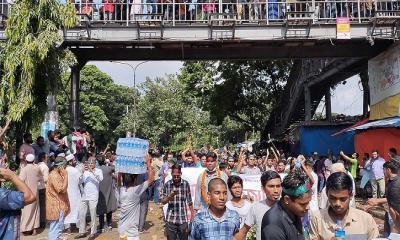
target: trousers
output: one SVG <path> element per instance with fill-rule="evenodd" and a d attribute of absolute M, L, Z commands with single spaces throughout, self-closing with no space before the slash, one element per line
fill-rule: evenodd
<path fill-rule="evenodd" d="M 63 222 L 64 224 L 64 213 L 61 211 L 59 211 L 59 216 L 58 220 L 56 220 L 50 221 L 50 223 L 48 235 L 48 239 L 55 240 L 59 239 L 64 227 Z"/>
<path fill-rule="evenodd" d="M 96 215 L 97 200 L 82 200 L 79 213 L 79 233 L 85 233 L 86 231 L 86 219 L 87 209 L 89 208 L 91 220 L 91 235 L 95 234 L 97 232 Z"/>
<path fill-rule="evenodd" d="M 166 227 L 167 236 L 168 240 L 178 240 L 176 239 L 183 240 L 187 240 L 188 238 L 188 225 L 187 223 L 179 224 L 175 224 L 170 222 L 166 222 L 165 228 Z"/>

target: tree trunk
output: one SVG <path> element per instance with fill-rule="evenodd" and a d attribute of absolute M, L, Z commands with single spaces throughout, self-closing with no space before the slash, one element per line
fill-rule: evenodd
<path fill-rule="evenodd" d="M 11 123 L 11 120 L 7 120 L 5 126 L 1 128 L 0 129 L 0 139 L 2 139 L 9 128 Z"/>

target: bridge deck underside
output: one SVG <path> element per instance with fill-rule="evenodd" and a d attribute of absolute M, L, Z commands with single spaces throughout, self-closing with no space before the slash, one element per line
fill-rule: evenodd
<path fill-rule="evenodd" d="M 215 41 L 211 40 L 197 41 L 177 41 L 175 42 L 158 40 L 146 41 L 123 41 L 119 42 L 113 41 L 89 40 L 81 40 L 77 41 L 67 41 L 63 43 L 72 50 L 80 60 L 85 61 L 98 60 L 96 61 L 129 60 L 207 60 L 236 59 L 273 59 L 284 58 L 288 59 L 311 58 L 336 58 L 340 57 L 357 58 L 371 58 L 384 50 L 394 42 L 388 40 L 376 41 L 372 47 L 366 40 L 352 41 L 338 41 L 332 42 L 328 40 L 264 41 L 260 40 L 256 41 L 245 40 L 225 40 Z"/>

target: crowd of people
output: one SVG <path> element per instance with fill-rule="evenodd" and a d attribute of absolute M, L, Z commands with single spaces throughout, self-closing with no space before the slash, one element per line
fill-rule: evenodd
<path fill-rule="evenodd" d="M 73 4 L 78 12 L 82 14 L 86 14 L 91 19 L 95 21 L 99 20 L 112 22 L 117 21 L 124 21 L 128 20 L 132 21 L 155 18 L 161 15 L 167 20 L 194 21 L 207 21 L 212 13 L 219 13 L 230 14 L 233 19 L 234 15 L 238 21 L 283 20 L 288 12 L 298 13 L 292 17 L 309 17 L 310 12 L 316 12 L 315 18 L 329 19 L 330 18 L 342 17 L 359 18 L 357 17 L 367 18 L 372 16 L 374 12 L 374 2 L 370 1 L 353 2 L 343 1 L 318 1 L 312 4 L 312 1 L 288 1 L 274 0 L 270 1 L 250 0 L 236 0 L 232 1 L 220 0 L 80 0 L 67 0 Z M 378 9 L 391 10 L 397 10 L 397 5 L 388 1 L 376 5 Z M 302 15 L 298 14 L 303 11 Z"/>
<path fill-rule="evenodd" d="M 152 146 L 145 158 L 147 173 L 138 175 L 115 172 L 115 154 L 107 148 L 101 151 L 97 150 L 92 136 L 89 132 L 72 130 L 63 137 L 59 131 L 49 131 L 47 138 L 39 136 L 34 144 L 30 133 L 24 135 L 24 142 L 16 151 L 2 142 L 0 149 L 2 187 L 0 193 L 0 239 L 20 239 L 20 233 L 27 235 L 36 235 L 39 228 L 49 227 L 48 239 L 63 239 L 63 232 L 70 232 L 77 228 L 76 239 L 87 237 L 92 240 L 100 233 L 108 231 L 117 226 L 120 239 L 138 239 L 143 231 L 149 209 L 149 201 L 153 199 L 157 211 L 162 212 L 166 239 L 246 239 L 254 229 L 257 239 L 374 239 L 380 236 L 389 239 L 400 239 L 400 182 L 397 175 L 400 168 L 400 159 L 395 148 L 391 148 L 387 156 L 380 156 L 378 150 L 373 150 L 370 158 L 367 152 L 361 160 L 356 152 L 349 156 L 341 151 L 337 157 L 330 153 L 323 157 L 314 151 L 306 157 L 302 155 L 294 157 L 274 147 L 258 152 L 243 148 L 234 149 L 205 147 L 196 151 L 190 147 L 180 152 L 165 151 Z M 244 195 L 244 176 L 256 176 L 266 197 L 256 202 L 252 196 Z M 380 232 L 374 218 L 368 213 L 369 207 L 387 204 L 387 228 Z M 198 168 L 200 173 L 193 192 L 188 181 L 181 177 L 184 168 Z M 372 197 L 366 201 L 366 209 L 356 209 L 355 196 L 368 197 L 368 185 L 372 190 Z M 118 222 L 113 222 L 113 214 L 119 208 Z M 86 220 L 89 215 L 90 219 L 89 231 Z"/>

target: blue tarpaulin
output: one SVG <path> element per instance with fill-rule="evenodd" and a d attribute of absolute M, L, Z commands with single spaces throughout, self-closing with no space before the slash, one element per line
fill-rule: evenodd
<path fill-rule="evenodd" d="M 298 141 L 293 147 L 293 152 L 299 154 L 303 154 L 309 156 L 313 152 L 317 152 L 321 156 L 326 156 L 329 151 L 333 153 L 334 155 L 338 155 L 340 151 L 344 151 L 345 153 L 349 154 L 354 152 L 354 131 L 344 133 L 337 136 L 330 136 L 335 133 L 349 126 L 344 125 L 334 126 L 324 126 L 301 126 L 297 134 L 300 136 L 297 136 Z"/>

